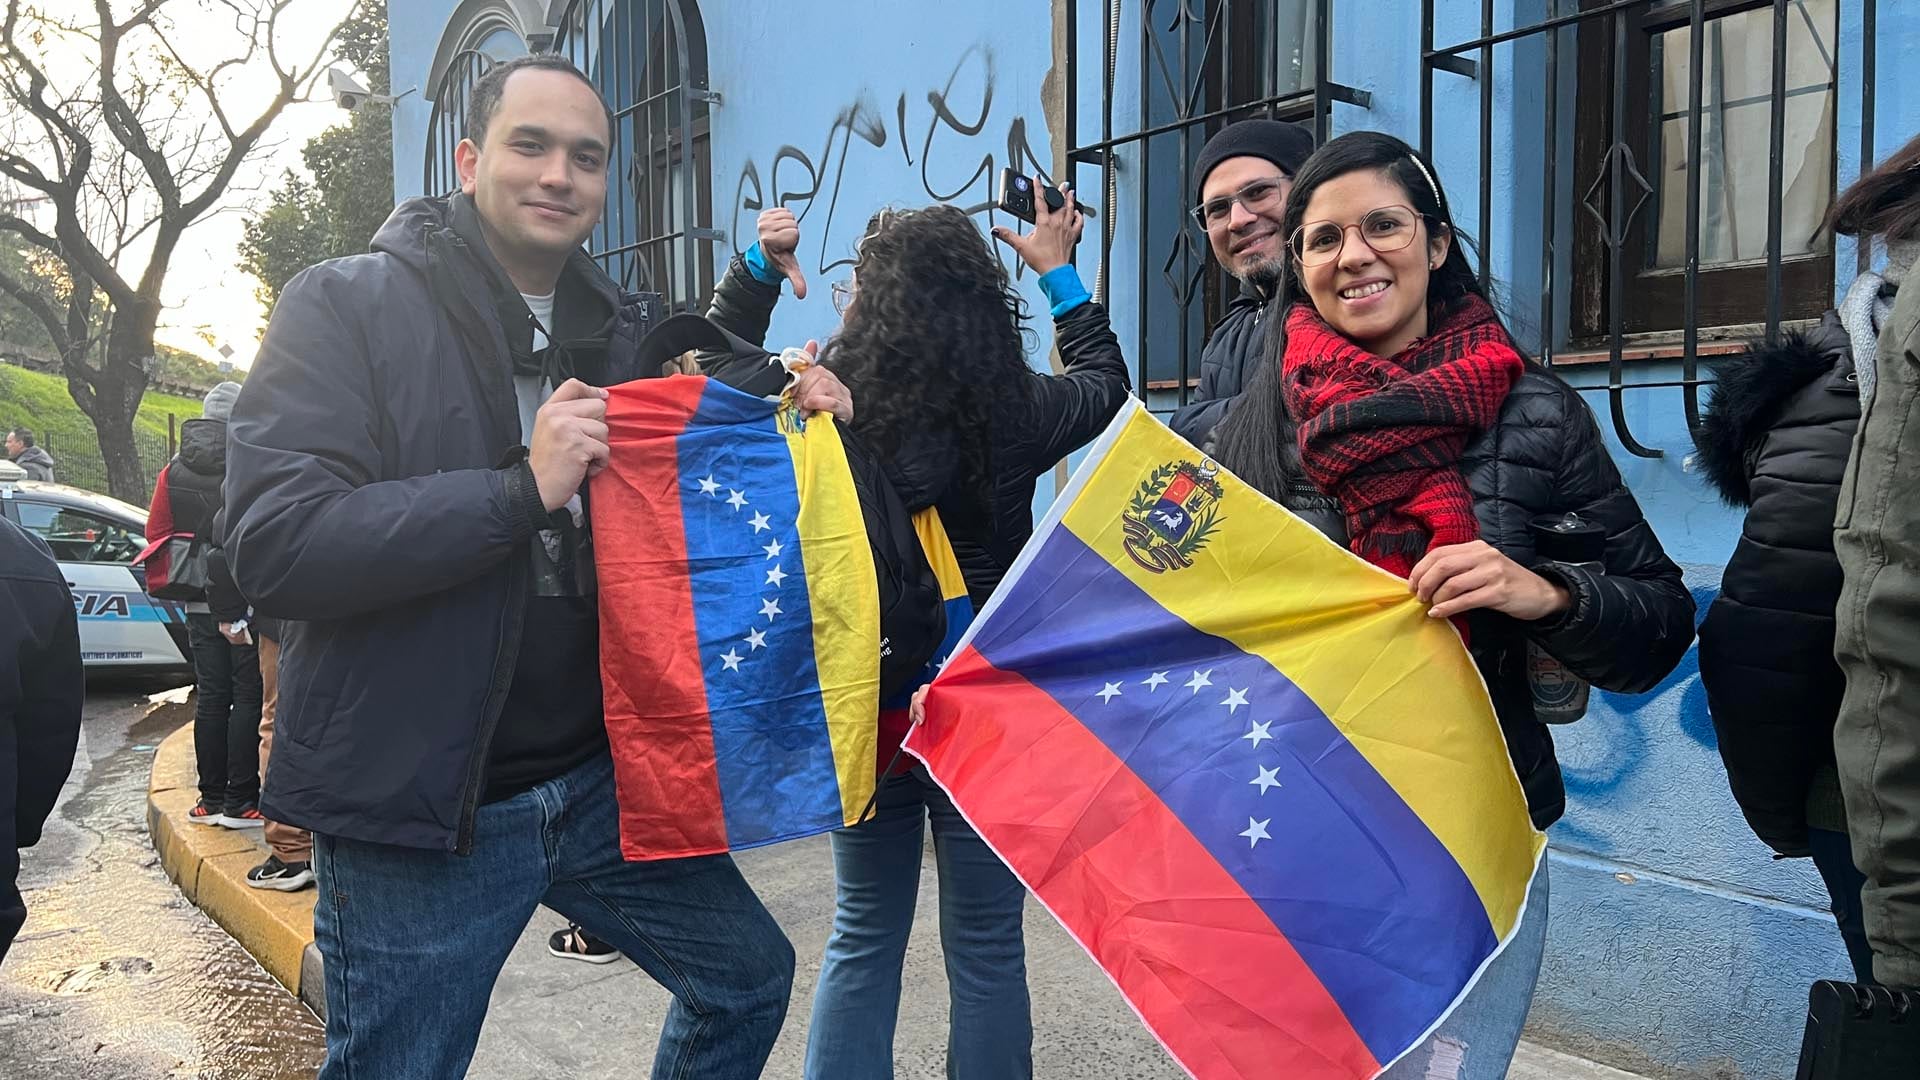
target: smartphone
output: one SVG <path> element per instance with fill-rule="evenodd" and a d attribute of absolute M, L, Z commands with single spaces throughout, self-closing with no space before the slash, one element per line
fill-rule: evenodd
<path fill-rule="evenodd" d="M 1036 220 L 1035 198 L 1044 198 L 1051 209 L 1057 210 L 1065 205 L 1065 195 L 1052 185 L 1037 184 L 1034 179 L 1011 168 L 1004 168 L 1001 175 L 998 208 L 1030 224 Z M 1093 208 L 1077 200 L 1076 206 L 1088 219 L 1096 216 Z"/>

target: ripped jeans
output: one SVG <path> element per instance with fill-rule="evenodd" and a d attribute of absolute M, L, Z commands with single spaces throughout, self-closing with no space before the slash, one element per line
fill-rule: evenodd
<path fill-rule="evenodd" d="M 1514 937 L 1440 1029 L 1382 1074 L 1380 1080 L 1501 1080 L 1506 1077 L 1527 1016 L 1544 953 L 1548 919 L 1548 868 L 1544 857 L 1527 897 L 1524 914 Z"/>

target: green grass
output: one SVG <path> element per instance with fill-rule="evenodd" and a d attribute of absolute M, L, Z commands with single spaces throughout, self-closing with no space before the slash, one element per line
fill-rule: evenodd
<path fill-rule="evenodd" d="M 0 434 L 15 426 L 29 426 L 54 458 L 57 481 L 103 493 L 108 491 L 107 476 L 93 425 L 73 400 L 63 378 L 0 363 Z M 134 425 L 134 436 L 142 467 L 145 490 L 133 501 L 144 505 L 151 483 L 168 459 L 168 415 L 173 414 L 176 424 L 200 416 L 202 404 L 199 400 L 149 391 L 144 397 Z"/>

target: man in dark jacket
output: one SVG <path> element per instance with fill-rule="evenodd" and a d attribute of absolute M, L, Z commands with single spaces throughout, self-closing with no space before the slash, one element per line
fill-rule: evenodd
<path fill-rule="evenodd" d="M 1830 892 L 1832 907 L 1859 981 L 1871 983 L 1871 954 L 1862 919 L 1860 891 L 1865 879 L 1853 865 L 1834 755 L 1833 728 L 1845 686 L 1834 658 L 1835 610 L 1842 582 L 1830 527 L 1861 410 L 1861 388 L 1845 315 L 1829 312 L 1818 327 L 1770 346 L 1761 344 L 1721 365 L 1698 440 L 1705 475 L 1728 503 L 1746 509 L 1742 532 L 1723 574 L 1722 587 L 1698 632 L 1701 678 L 1733 793 L 1755 834 L 1781 855 L 1813 858 Z"/>
<path fill-rule="evenodd" d="M 7 434 L 5 444 L 9 459 L 23 468 L 29 480 L 54 483 L 54 460 L 44 448 L 35 445 L 35 434 L 28 428 L 15 428 Z"/>
<path fill-rule="evenodd" d="M 18 849 L 34 846 L 72 767 L 82 718 L 84 680 L 74 604 L 63 575 L 46 543 L 0 517 L 0 610 L 7 613 L 0 621 L 0 963 L 25 921 L 25 905 L 17 887 Z"/>
<path fill-rule="evenodd" d="M 1193 211 L 1196 227 L 1204 229 L 1218 264 L 1241 283 L 1241 292 L 1212 332 L 1202 352 L 1199 387 L 1193 401 L 1175 413 L 1169 426 L 1197 446 L 1203 446 L 1235 398 L 1250 381 L 1264 354 L 1269 302 L 1285 269 L 1288 238 L 1279 234 L 1293 175 L 1314 151 L 1312 133 L 1299 125 L 1266 119 L 1251 119 L 1228 125 L 1210 139 L 1198 157 L 1195 170 L 1198 204 Z"/>
<path fill-rule="evenodd" d="M 472 1055 L 496 975 L 538 905 L 544 903 L 618 948 L 674 994 L 652 1074 L 724 1079 L 758 1077 L 785 1016 L 794 952 L 728 856 L 623 863 L 598 670 L 598 621 L 581 490 L 607 460 L 604 385 L 660 375 L 661 360 L 638 347 L 659 301 L 625 294 L 579 249 L 603 211 L 613 123 L 594 86 L 564 59 L 548 54 L 498 64 L 474 85 L 458 160 L 460 193 L 402 203 L 376 237 L 373 252 L 317 265 L 286 286 L 234 417 L 229 461 L 229 555 L 242 592 L 283 626 L 277 725 L 264 808 L 270 818 L 313 830 L 317 944 L 325 962 L 329 1053 L 320 1077 L 461 1076 Z M 797 390 L 801 407 L 851 415 L 844 388 L 817 368 Z"/>

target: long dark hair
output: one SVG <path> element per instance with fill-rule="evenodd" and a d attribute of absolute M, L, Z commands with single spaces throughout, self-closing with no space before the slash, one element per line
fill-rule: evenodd
<path fill-rule="evenodd" d="M 1402 140 L 1381 132 L 1356 131 L 1331 140 L 1309 157 L 1293 180 L 1280 233 L 1289 240 L 1303 223 L 1314 191 L 1326 182 L 1360 170 L 1378 171 L 1404 190 L 1410 207 L 1426 221 L 1430 235 L 1447 234 L 1451 240 L 1446 258 L 1428 279 L 1429 325 L 1434 325 L 1469 295 L 1491 301 L 1472 266 L 1470 240 L 1455 227 L 1448 202 L 1430 162 Z M 1298 448 L 1291 445 L 1282 391 L 1281 359 L 1286 348 L 1284 322 L 1295 302 L 1309 302 L 1295 257 L 1289 251 L 1268 318 L 1266 343 L 1258 371 L 1218 428 L 1214 456 L 1232 471 L 1273 498 L 1281 501 L 1298 472 Z"/>
<path fill-rule="evenodd" d="M 953 481 L 964 491 L 984 493 L 989 475 L 989 450 L 998 394 L 1018 385 L 1027 370 L 1023 346 L 1024 305 L 978 227 L 959 209 L 945 204 L 918 210 L 884 210 L 870 220 L 855 263 L 855 295 L 840 331 L 829 343 L 822 359 L 850 389 L 856 405 L 852 429 L 885 458 L 909 445 L 958 454 Z"/>
<path fill-rule="evenodd" d="M 1836 233 L 1865 238 L 1880 236 L 1892 241 L 1920 240 L 1920 135 L 1916 137 L 1847 188 L 1832 205 L 1828 221 Z"/>

